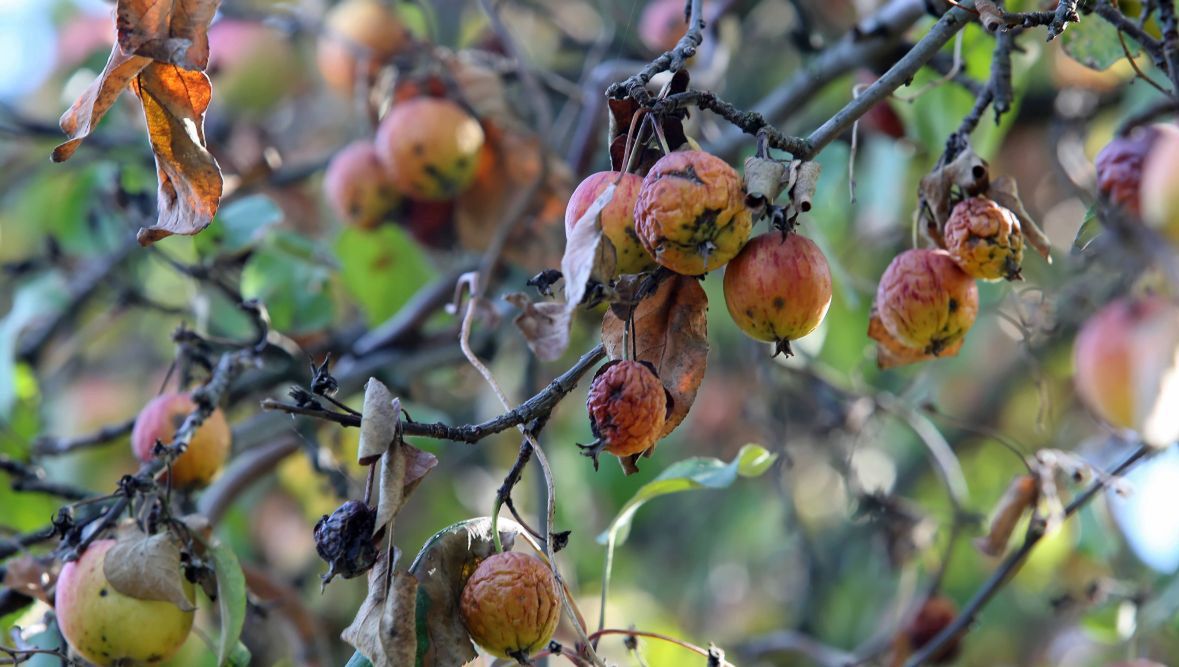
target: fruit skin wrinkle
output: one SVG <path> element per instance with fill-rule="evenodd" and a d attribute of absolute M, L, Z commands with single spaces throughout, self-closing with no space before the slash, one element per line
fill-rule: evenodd
<path fill-rule="evenodd" d="M 592 428 L 603 450 L 620 457 L 641 453 L 656 443 L 663 428 L 667 413 L 667 392 L 658 377 L 646 364 L 631 360 L 624 360 L 607 365 L 595 376 L 587 396 L 587 408 Z"/>
<path fill-rule="evenodd" d="M 668 154 L 655 163 L 645 178 L 635 206 L 636 231 L 645 249 L 661 265 L 682 275 L 701 275 L 724 265 L 738 253 L 748 239 L 752 228 L 752 215 L 744 200 L 745 194 L 740 177 L 734 169 L 721 159 L 702 151 L 683 151 Z"/>
<path fill-rule="evenodd" d="M 560 606 L 557 585 L 549 566 L 536 557 L 518 552 L 502 552 L 483 559 L 466 583 L 460 597 L 460 611 L 465 625 L 475 642 L 491 654 L 500 658 L 525 658 L 547 645 L 554 633 L 559 620 Z"/>

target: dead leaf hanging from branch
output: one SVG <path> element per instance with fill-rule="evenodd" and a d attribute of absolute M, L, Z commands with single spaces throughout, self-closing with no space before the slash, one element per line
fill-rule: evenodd
<path fill-rule="evenodd" d="M 52 157 L 56 163 L 69 159 L 87 138 L 126 88 L 130 87 L 142 104 L 158 174 L 158 218 L 155 226 L 140 229 L 137 238 L 143 246 L 173 234 L 194 235 L 208 226 L 216 213 L 222 192 L 223 181 L 219 166 L 207 148 L 203 131 L 204 116 L 211 98 L 211 84 L 203 71 L 209 58 L 208 29 L 220 0 L 120 0 L 116 8 L 117 42 L 101 74 L 60 118 L 60 127 L 69 139 L 54 149 Z"/>
<path fill-rule="evenodd" d="M 211 99 L 211 84 L 204 72 L 184 70 L 174 65 L 154 63 L 144 69 L 132 83 L 132 89 L 141 100 L 156 161 L 159 182 L 158 197 L 159 216 L 155 226 L 139 230 L 137 238 L 141 245 L 147 245 L 173 234 L 194 235 L 209 225 L 218 208 L 223 182 L 218 164 L 206 147 L 203 129 L 204 115 Z"/>

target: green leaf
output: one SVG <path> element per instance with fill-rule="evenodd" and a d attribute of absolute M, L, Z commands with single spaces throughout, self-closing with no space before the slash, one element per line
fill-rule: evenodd
<path fill-rule="evenodd" d="M 1090 243 L 1098 237 L 1102 230 L 1101 220 L 1097 217 L 1096 204 L 1090 206 L 1086 212 L 1085 217 L 1077 232 L 1072 247 L 1073 254 L 1083 253 Z"/>
<path fill-rule="evenodd" d="M 209 552 L 215 569 L 221 624 L 218 654 L 218 664 L 222 666 L 229 665 L 249 664 L 249 658 L 247 650 L 244 664 L 236 661 L 242 657 L 238 648 L 246 612 L 246 583 L 240 564 L 233 550 L 226 544 L 218 542 L 209 546 Z"/>
<path fill-rule="evenodd" d="M 410 299 L 420 286 L 433 277 L 433 270 L 417 243 L 401 228 L 389 224 L 374 230 L 364 230 L 353 227 L 345 227 L 337 238 L 335 250 L 341 268 L 340 276 L 345 288 L 361 306 L 371 326 L 387 319 L 395 313 Z"/>
<path fill-rule="evenodd" d="M 250 651 L 242 642 L 238 641 L 228 657 L 228 661 L 226 664 L 230 667 L 247 667 L 251 664 L 252 654 Z"/>
<path fill-rule="evenodd" d="M 344 667 L 373 667 L 372 663 L 358 651 L 355 651 Z"/>
<path fill-rule="evenodd" d="M 272 199 L 263 195 L 254 195 L 228 203 L 218 212 L 212 225 L 203 233 L 197 236 L 194 240 L 199 251 L 205 256 L 220 252 L 237 253 L 258 243 L 270 227 L 279 223 L 283 218 L 282 211 Z"/>
<path fill-rule="evenodd" d="M 1069 25 L 1061 37 L 1062 47 L 1067 55 L 1086 67 L 1099 71 L 1105 70 L 1126 56 L 1119 39 L 1117 29 L 1107 22 L 1096 17 L 1085 17 L 1078 23 Z M 1140 50 L 1139 44 L 1126 35 L 1125 40 L 1131 56 L 1137 56 Z"/>
<path fill-rule="evenodd" d="M 334 313 L 333 301 L 329 290 L 331 273 L 330 260 L 322 256 L 310 241 L 291 232 L 275 233 L 267 243 L 252 254 L 242 271 L 242 292 L 245 297 L 259 299 L 267 307 L 273 327 L 280 331 L 295 334 L 312 332 L 323 329 L 331 323 Z"/>
<path fill-rule="evenodd" d="M 649 500 L 663 495 L 696 489 L 719 489 L 728 487 L 739 477 L 757 477 L 767 471 L 777 458 L 777 454 L 773 454 L 760 445 L 748 444 L 743 446 L 734 459 L 727 463 L 711 457 L 693 457 L 676 462 L 667 468 L 657 477 L 643 486 L 623 507 L 606 532 L 598 536 L 598 542 L 612 547 L 624 542 L 628 536 L 632 519 L 637 510 Z"/>

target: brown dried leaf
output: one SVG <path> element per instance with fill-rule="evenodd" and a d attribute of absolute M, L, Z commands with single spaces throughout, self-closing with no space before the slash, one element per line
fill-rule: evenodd
<path fill-rule="evenodd" d="M 116 47 L 112 52 L 103 70 L 95 80 L 60 118 L 59 125 L 70 139 L 55 148 L 52 155 L 53 162 L 63 162 L 72 156 L 85 138 L 91 133 L 119 96 L 144 68 L 152 62 L 150 58 L 124 54 Z"/>
<path fill-rule="evenodd" d="M 697 278 L 675 275 L 665 280 L 651 296 L 639 303 L 634 312 L 635 359 L 652 363 L 673 400 L 672 408 L 660 437 L 664 437 L 673 431 L 688 414 L 706 370 L 709 345 L 707 335 L 707 297 Z M 623 358 L 623 335 L 626 322 L 608 310 L 603 320 L 601 338 L 611 359 Z"/>
<path fill-rule="evenodd" d="M 490 518 L 484 517 L 454 524 L 436 534 L 427 542 L 410 567 L 410 571 L 420 583 L 418 595 L 425 607 L 424 628 L 418 628 L 419 635 L 426 638 L 427 646 L 419 647 L 423 666 L 448 667 L 463 665 L 477 657 L 459 611 L 459 599 L 467 577 L 476 563 L 494 553 Z M 511 550 L 520 528 L 513 522 L 501 518 L 499 525 L 501 542 L 505 550 Z"/>
<path fill-rule="evenodd" d="M 986 191 L 989 183 L 989 172 L 987 163 L 975 153 L 971 147 L 967 145 L 952 162 L 935 169 L 922 178 L 919 188 L 921 202 L 917 214 L 922 228 L 930 239 L 939 247 L 943 247 L 942 230 L 952 210 L 953 204 L 953 189 L 956 185 L 969 197 Z"/>
<path fill-rule="evenodd" d="M 0 579 L 0 584 L 20 594 L 34 598 L 51 605 L 53 604 L 53 596 L 51 592 L 60 572 L 60 560 L 47 556 L 26 555 L 6 561 L 4 577 Z"/>
<path fill-rule="evenodd" d="M 1018 193 L 1018 186 L 1013 178 L 1005 175 L 992 181 L 987 194 L 993 201 L 1013 212 L 1020 221 L 1021 229 L 1028 243 L 1051 265 L 1051 244 L 1048 238 L 1024 207 Z"/>
<path fill-rule="evenodd" d="M 554 361 L 562 356 L 569 344 L 570 324 L 570 316 L 564 304 L 555 302 L 533 302 L 527 294 L 519 292 L 505 295 L 504 299 L 523 311 L 512 321 L 524 336 L 526 342 L 537 358 L 543 361 Z"/>
<path fill-rule="evenodd" d="M 370 378 L 365 385 L 365 389 L 357 457 L 359 465 L 368 465 L 373 463 L 389 449 L 390 445 L 397 440 L 401 429 L 401 416 L 402 412 L 399 399 L 393 396 L 386 386 L 375 378 Z"/>
<path fill-rule="evenodd" d="M 156 226 L 140 229 L 137 238 L 142 246 L 174 234 L 192 235 L 198 233 L 210 224 L 219 204 L 223 183 L 221 173 L 216 161 L 206 148 L 203 127 L 204 114 L 210 102 L 211 86 L 208 78 L 203 72 L 185 70 L 173 65 L 153 63 L 141 71 L 132 83 L 132 88 L 142 102 L 158 171 L 159 187 L 158 205 L 159 215 Z"/>
<path fill-rule="evenodd" d="M 760 213 L 765 206 L 776 201 L 788 179 L 786 165 L 780 161 L 752 156 L 745 159 L 744 166 L 744 179 L 746 186 L 746 204 Z"/>
<path fill-rule="evenodd" d="M 191 598 L 182 585 L 184 575 L 181 570 L 179 543 L 171 533 L 164 532 L 149 536 L 135 530 L 120 531 L 117 544 L 107 552 L 103 566 L 104 574 L 114 588 L 121 593 L 140 599 L 172 602 L 184 611 L 195 610 Z"/>
<path fill-rule="evenodd" d="M 117 41 L 123 53 L 150 58 L 160 63 L 173 64 L 188 70 L 205 70 L 209 57 L 208 28 L 221 0 L 119 0 L 116 11 Z"/>
<path fill-rule="evenodd" d="M 600 214 L 613 198 L 617 185 L 612 183 L 604 189 L 575 224 L 569 235 L 561 265 L 561 271 L 565 281 L 565 305 L 568 312 L 580 304 L 586 293 L 587 283 L 592 277 L 605 282 L 613 275 L 616 261 L 612 246 L 608 243 L 600 243 L 603 237 Z"/>
<path fill-rule="evenodd" d="M 387 525 L 391 531 L 393 521 L 412 493 L 427 473 L 437 465 L 437 457 L 398 440 L 385 453 L 381 461 L 378 501 L 373 535 Z"/>
<path fill-rule="evenodd" d="M 1015 477 L 998 503 L 987 535 L 975 540 L 975 545 L 983 554 L 994 557 L 1000 556 L 1005 552 L 1011 535 L 1023 514 L 1035 504 L 1039 495 L 1039 482 L 1035 476 L 1028 474 Z"/>
<path fill-rule="evenodd" d="M 936 355 L 906 346 L 895 338 L 883 324 L 878 315 L 874 305 L 871 310 L 868 333 L 870 339 L 877 341 L 877 362 L 878 368 L 885 370 L 930 360 L 957 356 L 964 344 L 964 338 L 945 348 Z"/>
<path fill-rule="evenodd" d="M 399 667 L 415 664 L 417 652 L 416 616 L 415 611 L 418 586 L 418 580 L 407 572 L 395 570 L 396 558 L 392 568 L 382 559 L 370 570 L 368 578 L 368 592 L 352 623 L 342 631 L 341 638 L 363 655 L 376 667 Z M 391 583 L 387 573 L 393 570 Z"/>

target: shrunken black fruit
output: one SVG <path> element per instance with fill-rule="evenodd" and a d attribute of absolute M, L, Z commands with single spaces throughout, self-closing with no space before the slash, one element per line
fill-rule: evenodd
<path fill-rule="evenodd" d="M 323 577 L 324 586 L 337 574 L 345 578 L 356 577 L 368 571 L 376 561 L 378 552 L 373 540 L 376 512 L 360 501 L 351 500 L 344 503 L 329 516 L 324 515 L 313 529 L 317 553 L 329 566 L 329 570 Z"/>

